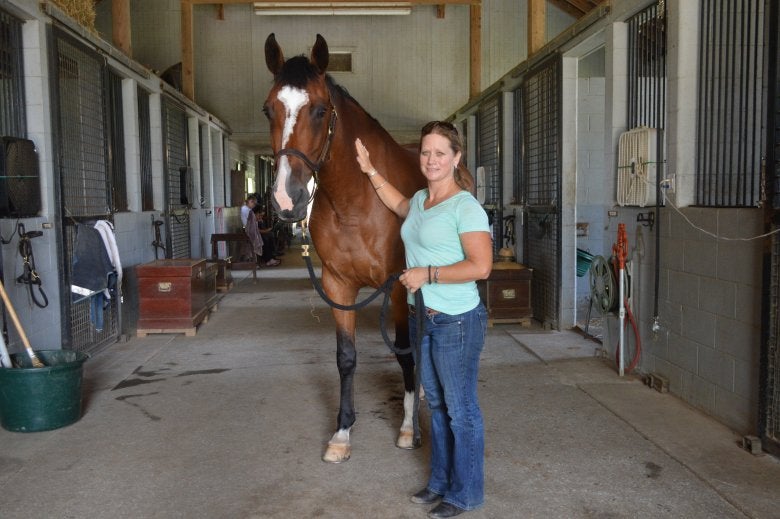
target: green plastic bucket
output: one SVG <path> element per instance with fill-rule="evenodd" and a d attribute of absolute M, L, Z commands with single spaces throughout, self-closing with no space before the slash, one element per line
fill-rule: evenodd
<path fill-rule="evenodd" d="M 51 430 L 69 425 L 77 421 L 81 417 L 83 364 L 89 357 L 84 353 L 68 350 L 35 351 L 36 355 L 46 366 L 42 368 L 33 368 L 29 356 L 25 353 L 11 354 L 11 360 L 21 368 L 0 368 L 0 425 L 6 430 L 20 432 L 31 432 Z"/>
<path fill-rule="evenodd" d="M 587 252 L 581 249 L 577 248 L 577 269 L 576 273 L 577 277 L 583 277 L 587 273 L 594 258 L 594 256 Z"/>

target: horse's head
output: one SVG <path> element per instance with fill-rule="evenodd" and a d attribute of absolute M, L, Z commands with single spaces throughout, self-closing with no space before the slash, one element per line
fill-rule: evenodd
<path fill-rule="evenodd" d="M 296 56 L 286 61 L 274 35 L 270 34 L 265 43 L 266 64 L 274 76 L 274 84 L 265 102 L 263 110 L 269 120 L 271 141 L 276 161 L 276 176 L 273 188 L 272 203 L 280 218 L 286 221 L 296 221 L 304 218 L 312 197 L 318 171 L 327 157 L 336 120 L 336 111 L 331 101 L 325 73 L 330 58 L 326 41 L 318 33 L 310 58 Z"/>

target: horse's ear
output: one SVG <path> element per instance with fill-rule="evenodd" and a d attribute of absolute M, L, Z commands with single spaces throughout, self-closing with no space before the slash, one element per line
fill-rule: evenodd
<path fill-rule="evenodd" d="M 275 38 L 274 32 L 267 37 L 265 44 L 265 57 L 267 66 L 270 72 L 275 76 L 280 72 L 284 64 L 284 59 L 283 54 Z"/>
<path fill-rule="evenodd" d="M 310 61 L 321 73 L 325 73 L 329 62 L 329 52 L 327 44 L 324 38 L 319 34 L 317 34 L 315 43 L 312 49 Z"/>

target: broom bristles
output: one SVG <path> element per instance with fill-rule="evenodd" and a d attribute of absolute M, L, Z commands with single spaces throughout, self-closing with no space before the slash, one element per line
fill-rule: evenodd
<path fill-rule="evenodd" d="M 31 362 L 33 367 L 36 368 L 40 368 L 45 367 L 45 364 L 39 359 L 35 353 L 31 352 L 30 355 Z"/>

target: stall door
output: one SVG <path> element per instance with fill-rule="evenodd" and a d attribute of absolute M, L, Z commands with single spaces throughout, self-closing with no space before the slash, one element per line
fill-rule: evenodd
<path fill-rule="evenodd" d="M 168 258 L 191 258 L 190 229 L 190 218 L 192 173 L 189 165 L 186 112 L 174 100 L 166 98 L 163 103 L 163 134 L 165 177 L 165 205 L 164 209 L 167 241 L 166 248 Z"/>
<path fill-rule="evenodd" d="M 98 220 L 112 220 L 111 207 L 110 165 L 108 149 L 108 137 L 112 116 L 109 106 L 113 105 L 107 92 L 107 72 L 103 59 L 91 50 L 79 44 L 62 33 L 55 31 L 56 60 L 52 63 L 53 75 L 57 85 L 57 164 L 59 175 L 59 195 L 62 235 L 62 294 L 70 295 L 70 291 L 76 224 L 93 224 Z M 62 297 L 63 315 L 69 317 L 63 320 L 63 348 L 81 351 L 93 351 L 104 345 L 117 341 L 119 330 L 119 310 L 117 298 L 112 298 L 108 306 L 100 309 L 91 306 L 94 301 L 90 296 L 72 298 Z"/>
<path fill-rule="evenodd" d="M 523 242 L 524 264 L 533 269 L 532 300 L 533 315 L 547 328 L 558 329 L 560 290 L 561 251 L 561 209 L 560 205 L 561 181 L 561 112 L 561 56 L 555 56 L 530 72 L 523 82 L 523 162 L 524 178 L 525 221 Z"/>
<path fill-rule="evenodd" d="M 503 208 L 502 196 L 503 190 L 503 177 L 500 165 L 501 111 L 500 96 L 494 96 L 481 104 L 478 111 L 478 133 L 477 166 L 484 168 L 486 185 L 484 207 L 488 214 L 492 226 L 493 248 L 494 257 L 496 257 L 499 250 L 503 245 L 503 238 L 502 234 Z"/>

